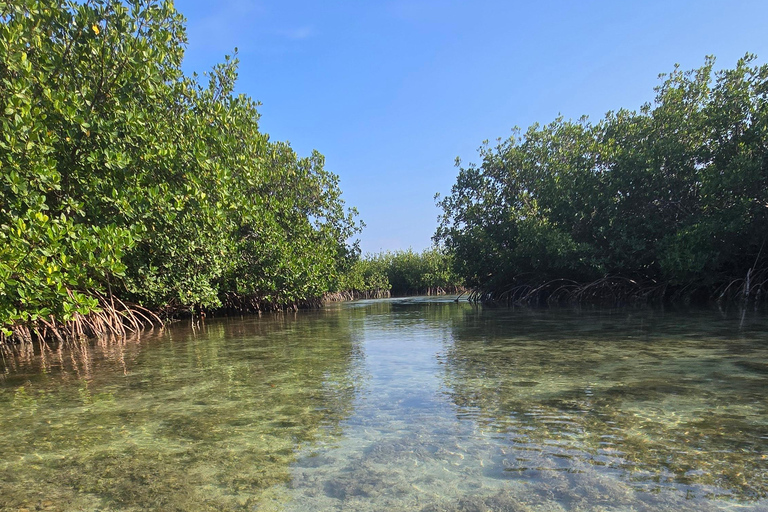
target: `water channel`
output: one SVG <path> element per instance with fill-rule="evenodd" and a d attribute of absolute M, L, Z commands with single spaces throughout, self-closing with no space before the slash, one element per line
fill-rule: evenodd
<path fill-rule="evenodd" d="M 755 310 L 571 309 L 486 308 L 439 298 L 409 298 L 332 304 L 319 311 L 207 320 L 196 326 L 182 322 L 135 339 L 105 339 L 43 350 L 38 346 L 2 350 L 0 368 L 0 510 L 199 511 L 242 510 L 289 511 L 683 511 L 768 511 L 768 314 Z"/>

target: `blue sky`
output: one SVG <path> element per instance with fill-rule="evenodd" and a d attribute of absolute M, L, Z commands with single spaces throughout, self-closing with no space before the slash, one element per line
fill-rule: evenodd
<path fill-rule="evenodd" d="M 608 110 L 635 108 L 652 99 L 659 73 L 671 71 L 677 62 L 686 70 L 702 66 L 706 55 L 716 55 L 718 67 L 730 67 L 747 52 L 756 53 L 761 64 L 768 59 L 768 0 L 690 1 L 518 1 L 386 0 L 382 1 L 234 0 L 175 0 L 176 8 L 187 17 L 189 42 L 183 67 L 187 73 L 206 71 L 238 47 L 240 62 L 238 90 L 261 102 L 261 128 L 275 140 L 288 140 L 301 156 L 317 148 L 326 158 L 326 168 L 340 176 L 344 199 L 351 206 L 356 206 L 367 227 L 360 236 L 363 252 L 429 247 L 439 212 L 433 201 L 435 192 L 448 193 L 456 175 L 455 158 L 460 157 L 465 164 L 477 160 L 477 149 L 485 139 L 508 138 L 512 127 L 552 121 L 558 114 L 574 119 L 586 114 L 596 121 Z"/>

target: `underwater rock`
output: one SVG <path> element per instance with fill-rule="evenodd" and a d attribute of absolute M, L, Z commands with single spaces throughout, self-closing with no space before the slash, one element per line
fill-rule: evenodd
<path fill-rule="evenodd" d="M 738 361 L 733 364 L 736 366 L 743 369 L 754 372 L 768 375 L 768 363 L 765 363 L 753 361 Z"/>
<path fill-rule="evenodd" d="M 477 496 L 462 498 L 455 502 L 431 504 L 421 509 L 421 512 L 486 512 L 490 510 L 497 512 L 526 512 L 530 510 L 529 508 L 507 493 L 501 492 L 497 494 L 489 497 L 481 497 Z"/>
<path fill-rule="evenodd" d="M 377 496 L 390 487 L 390 483 L 386 479 L 387 474 L 370 468 L 363 470 L 349 472 L 333 480 L 326 482 L 324 488 L 325 492 L 328 497 L 344 500 L 350 497 L 356 496 L 368 498 Z"/>

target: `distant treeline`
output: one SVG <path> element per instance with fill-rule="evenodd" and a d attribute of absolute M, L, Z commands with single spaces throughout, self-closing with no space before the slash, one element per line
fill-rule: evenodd
<path fill-rule="evenodd" d="M 185 76 L 180 68 L 186 38 L 183 17 L 167 2 L 152 0 L 91 0 L 87 2 L 48 0 L 0 1 L 0 315 L 1 337 L 30 338 L 134 330 L 155 318 L 150 312 L 218 308 L 254 310 L 296 306 L 339 288 L 341 272 L 356 250 L 346 242 L 359 230 L 354 211 L 343 206 L 337 176 L 325 170 L 322 154 L 299 158 L 287 143 L 273 142 L 259 129 L 257 103 L 247 96 L 234 94 L 237 60 L 228 57 L 201 82 L 197 75 Z"/>
<path fill-rule="evenodd" d="M 410 249 L 404 251 L 386 252 L 367 255 L 352 262 L 343 274 L 338 293 L 328 295 L 333 299 L 378 298 L 393 296 L 422 295 L 432 295 L 456 292 L 461 289 L 461 278 L 453 272 L 450 257 L 443 251 L 433 247 L 418 254 Z"/>
<path fill-rule="evenodd" d="M 617 301 L 640 299 L 676 300 L 763 299 L 768 287 L 768 65 L 754 65 L 755 56 L 747 55 L 732 69 L 713 71 L 714 59 L 709 57 L 702 68 L 685 72 L 677 68 L 657 86 L 655 101 L 636 111 L 622 110 L 607 113 L 600 122 L 557 120 L 545 126 L 536 125 L 480 150 L 481 164 L 462 167 L 450 195 L 438 201 L 444 215 L 434 238 L 451 253 L 455 270 L 476 291 L 475 298 L 520 301 L 607 299 Z"/>

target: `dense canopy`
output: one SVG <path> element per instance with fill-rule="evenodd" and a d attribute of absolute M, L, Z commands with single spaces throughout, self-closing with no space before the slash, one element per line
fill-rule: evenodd
<path fill-rule="evenodd" d="M 757 66 L 749 54 L 732 69 L 714 71 L 714 59 L 709 57 L 702 68 L 691 71 L 673 70 L 656 89 L 656 100 L 637 111 L 610 112 L 598 123 L 558 119 L 545 126 L 535 125 L 493 146 L 486 144 L 480 151 L 482 163 L 461 168 L 451 194 L 438 202 L 443 212 L 435 238 L 453 254 L 457 272 L 489 298 L 520 300 L 562 299 L 595 296 L 624 299 L 644 297 L 700 299 L 765 296 L 768 273 L 768 133 L 768 65 Z"/>
<path fill-rule="evenodd" d="M 18 0 L 0 3 L 0 295 L 0 325 L 7 336 L 17 326 L 46 326 L 76 321 L 119 298 L 152 308 L 173 310 L 209 307 L 259 308 L 282 307 L 318 297 L 337 286 L 339 270 L 356 250 L 347 242 L 358 230 L 353 211 L 344 207 L 337 177 L 324 169 L 324 159 L 318 152 L 300 159 L 287 143 L 273 142 L 259 128 L 256 101 L 234 93 L 237 59 L 228 57 L 202 80 L 181 73 L 185 36 L 184 19 L 167 0 L 91 0 L 84 2 L 52 0 Z"/>
<path fill-rule="evenodd" d="M 451 257 L 439 248 L 434 247 L 417 253 L 411 249 L 392 252 L 388 251 L 375 254 L 368 254 L 364 257 L 353 260 L 344 271 L 340 285 L 342 292 L 337 295 L 343 298 L 378 298 L 391 296 L 430 295 L 458 292 L 461 288 L 461 278 L 452 270 Z"/>

